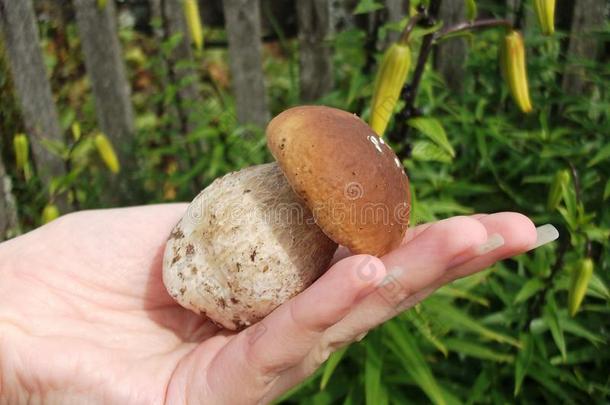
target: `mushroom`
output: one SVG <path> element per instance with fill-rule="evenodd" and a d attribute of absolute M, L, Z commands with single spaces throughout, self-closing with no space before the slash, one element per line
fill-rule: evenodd
<path fill-rule="evenodd" d="M 221 326 L 233 330 L 240 329 L 260 320 L 278 306 L 311 285 L 327 268 L 339 243 L 353 252 L 382 256 L 400 244 L 407 229 L 410 199 L 408 180 L 401 163 L 389 146 L 355 115 L 338 109 L 320 106 L 301 106 L 284 111 L 270 122 L 266 130 L 268 145 L 277 162 L 247 168 L 216 180 L 196 197 L 171 233 L 166 246 L 163 262 L 163 281 L 169 293 L 181 305 L 205 316 Z"/>

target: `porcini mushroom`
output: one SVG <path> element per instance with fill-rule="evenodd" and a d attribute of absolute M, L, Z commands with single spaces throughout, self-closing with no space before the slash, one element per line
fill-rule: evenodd
<path fill-rule="evenodd" d="M 286 110 L 271 121 L 267 129 L 268 145 L 277 162 L 243 169 L 216 180 L 193 200 L 186 213 L 173 230 L 167 243 L 163 263 L 163 280 L 168 291 L 179 304 L 201 314 L 228 329 L 240 329 L 261 319 L 282 303 L 305 289 L 326 270 L 339 242 L 353 252 L 381 256 L 399 245 L 407 228 L 409 204 L 408 180 L 401 163 L 389 146 L 355 115 L 333 108 L 318 106 L 303 106 Z"/>

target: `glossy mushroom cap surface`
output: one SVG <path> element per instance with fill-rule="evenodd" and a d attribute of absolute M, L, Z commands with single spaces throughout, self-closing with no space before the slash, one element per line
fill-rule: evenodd
<path fill-rule="evenodd" d="M 295 192 L 303 199 L 312 212 L 319 227 L 334 241 L 347 247 L 353 252 L 382 256 L 400 244 L 407 229 L 410 206 L 409 183 L 402 164 L 390 147 L 370 127 L 354 114 L 333 108 L 321 106 L 302 106 L 289 109 L 276 116 L 269 124 L 266 131 L 268 146 Z"/>

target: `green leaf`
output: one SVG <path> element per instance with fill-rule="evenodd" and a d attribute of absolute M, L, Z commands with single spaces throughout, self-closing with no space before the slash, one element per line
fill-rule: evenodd
<path fill-rule="evenodd" d="M 594 333 L 590 331 L 581 325 L 574 319 L 568 316 L 567 311 L 563 311 L 560 318 L 560 322 L 562 326 L 564 331 L 573 335 L 581 337 L 588 340 L 594 345 L 600 344 L 604 344 L 606 341 L 604 337 L 600 335 Z"/>
<path fill-rule="evenodd" d="M 225 150 L 226 146 L 222 143 L 217 143 L 214 147 L 211 154 L 211 160 L 206 175 L 210 178 L 214 178 L 218 176 L 218 174 L 222 172 L 225 161 Z"/>
<path fill-rule="evenodd" d="M 349 393 L 345 399 L 343 403 L 343 405 L 354 405 L 354 399 L 353 388 Z"/>
<path fill-rule="evenodd" d="M 458 215 L 473 214 L 475 209 L 460 204 L 454 201 L 448 200 L 431 200 L 426 203 L 428 207 L 433 213 L 438 214 Z"/>
<path fill-rule="evenodd" d="M 352 103 L 361 95 L 362 89 L 366 88 L 367 81 L 369 80 L 367 77 L 361 74 L 354 74 L 351 78 L 349 86 L 349 90 L 347 94 L 346 105 L 350 105 Z"/>
<path fill-rule="evenodd" d="M 608 179 L 605 186 L 603 195 L 603 199 L 604 201 L 608 199 L 610 196 L 610 179 Z"/>
<path fill-rule="evenodd" d="M 575 191 L 573 182 L 568 183 L 570 184 L 562 188 L 563 200 L 569 213 L 572 215 L 576 215 L 577 205 L 576 193 Z"/>
<path fill-rule="evenodd" d="M 531 336 L 527 334 L 522 334 L 520 341 L 521 341 L 522 346 L 517 355 L 515 366 L 515 383 L 514 394 L 515 398 L 519 394 L 521 389 L 522 383 L 527 373 L 530 366 L 533 352 L 533 342 Z"/>
<path fill-rule="evenodd" d="M 599 298 L 603 298 L 610 301 L 610 292 L 608 288 L 605 284 L 603 280 L 594 272 L 589 283 L 587 294 L 595 296 Z"/>
<path fill-rule="evenodd" d="M 354 15 L 371 13 L 371 12 L 384 8 L 383 4 L 378 3 L 374 0 L 360 0 L 357 5 L 353 13 Z"/>
<path fill-rule="evenodd" d="M 435 312 L 436 317 L 436 321 L 449 325 L 454 329 L 471 331 L 476 333 L 487 339 L 502 343 L 506 343 L 518 347 L 520 343 L 514 338 L 494 331 L 486 327 L 450 303 L 445 303 L 440 300 L 436 300 L 432 301 L 430 297 L 428 300 L 429 304 L 427 308 Z M 434 305 L 430 305 L 433 301 Z"/>
<path fill-rule="evenodd" d="M 584 231 L 588 238 L 592 241 L 596 241 L 602 244 L 609 240 L 610 236 L 610 229 L 601 228 L 592 224 L 584 226 L 582 230 Z"/>
<path fill-rule="evenodd" d="M 486 139 L 486 135 L 479 132 L 476 133 L 478 151 L 481 156 L 482 160 L 492 167 L 493 167 L 494 163 L 490 158 L 489 155 L 489 151 L 488 144 Z"/>
<path fill-rule="evenodd" d="M 333 373 L 341 361 L 347 350 L 350 346 L 346 346 L 333 353 L 328 359 L 325 364 L 320 383 L 320 390 L 324 390 L 326 387 Z"/>
<path fill-rule="evenodd" d="M 559 316 L 553 299 L 549 299 L 544 309 L 543 314 L 543 318 L 551 333 L 552 337 L 564 360 L 565 360 L 567 355 L 564 335 L 562 325 L 559 320 Z"/>
<path fill-rule="evenodd" d="M 556 172 L 550 187 L 547 200 L 547 209 L 551 211 L 555 210 L 560 203 L 562 198 L 564 189 L 569 186 L 571 179 L 571 175 L 568 169 L 564 169 Z"/>
<path fill-rule="evenodd" d="M 44 148 L 51 153 L 63 159 L 67 159 L 69 153 L 69 149 L 63 142 L 56 140 L 46 139 L 48 138 L 42 138 L 41 142 Z"/>
<path fill-rule="evenodd" d="M 444 163 L 449 163 L 452 161 L 452 157 L 445 151 L 434 144 L 430 142 L 426 141 L 416 141 L 413 146 L 412 153 L 413 159 L 423 161 L 436 161 Z"/>
<path fill-rule="evenodd" d="M 561 399 L 560 403 L 569 403 L 571 404 L 576 402 L 562 386 L 563 384 L 547 374 L 541 369 L 532 365 L 532 370 L 528 374 L 554 395 Z"/>
<path fill-rule="evenodd" d="M 154 130 L 158 124 L 158 118 L 153 112 L 148 112 L 137 116 L 135 120 L 135 126 L 138 131 L 144 130 Z"/>
<path fill-rule="evenodd" d="M 540 278 L 534 278 L 527 281 L 522 287 L 516 295 L 514 299 L 514 303 L 516 304 L 527 301 L 531 297 L 543 288 L 545 284 Z"/>
<path fill-rule="evenodd" d="M 471 404 L 478 403 L 482 402 L 483 398 L 487 397 L 492 380 L 491 379 L 488 370 L 490 369 L 485 369 L 480 372 L 478 376 L 468 394 L 468 399 L 467 404 Z"/>
<path fill-rule="evenodd" d="M 532 372 L 529 375 L 533 377 L 535 373 L 549 377 L 556 381 L 561 381 L 564 388 L 568 384 L 580 390 L 589 391 L 589 383 L 583 380 L 582 376 L 578 376 L 579 372 L 576 370 L 573 371 L 567 368 L 552 366 L 549 361 L 543 361 L 539 358 L 533 358 Z"/>
<path fill-rule="evenodd" d="M 434 346 L 447 358 L 448 351 L 444 344 L 437 338 L 431 328 L 426 319 L 422 314 L 418 314 L 416 310 L 406 312 L 407 317 L 426 340 Z"/>
<path fill-rule="evenodd" d="M 601 148 L 589 162 L 586 167 L 592 167 L 605 160 L 610 159 L 610 143 L 608 143 L 603 147 Z"/>
<path fill-rule="evenodd" d="M 382 344 L 383 332 L 383 328 L 379 328 L 370 333 L 365 346 L 366 348 L 366 355 L 364 369 L 365 395 L 366 403 L 368 405 L 377 405 L 382 403 L 382 394 L 381 379 L 383 364 L 383 351 L 384 347 Z"/>
<path fill-rule="evenodd" d="M 485 298 L 461 289 L 448 286 L 445 286 L 437 291 L 437 294 L 451 297 L 456 298 L 461 298 L 481 305 L 487 307 L 489 306 L 489 300 Z"/>
<path fill-rule="evenodd" d="M 61 128 L 65 131 L 71 126 L 75 119 L 76 115 L 75 111 L 71 108 L 67 108 L 61 115 L 60 118 L 60 122 Z"/>
<path fill-rule="evenodd" d="M 426 359 L 420 351 L 415 339 L 407 329 L 398 320 L 393 320 L 385 324 L 384 328 L 388 334 L 390 341 L 390 347 L 401 361 L 405 371 L 417 384 L 426 394 L 433 403 L 438 404 L 446 404 L 445 400 L 439 385 L 434 377 Z"/>
<path fill-rule="evenodd" d="M 467 291 L 472 289 L 480 285 L 486 281 L 491 274 L 491 270 L 489 268 L 488 270 L 484 270 L 473 274 L 467 277 L 456 280 L 451 285 L 463 291 Z"/>
<path fill-rule="evenodd" d="M 570 365 L 586 363 L 593 363 L 597 362 L 601 360 L 607 360 L 610 356 L 607 350 L 597 348 L 590 346 L 585 346 L 581 348 L 576 350 L 571 350 L 567 357 L 565 360 L 558 356 L 551 358 L 550 363 L 553 365 Z"/>
<path fill-rule="evenodd" d="M 452 157 L 455 157 L 455 152 L 447 137 L 446 133 L 441 123 L 435 118 L 417 117 L 409 120 L 408 124 L 421 132 L 433 141 Z"/>
<path fill-rule="evenodd" d="M 456 338 L 451 338 L 443 340 L 448 349 L 456 353 L 485 360 L 489 360 L 502 363 L 511 363 L 515 360 L 513 355 L 500 353 L 486 346 Z"/>
<path fill-rule="evenodd" d="M 477 102 L 476 108 L 475 111 L 475 117 L 477 121 L 482 121 L 484 117 L 485 111 L 486 106 L 487 108 L 488 102 L 485 98 L 480 98 Z"/>

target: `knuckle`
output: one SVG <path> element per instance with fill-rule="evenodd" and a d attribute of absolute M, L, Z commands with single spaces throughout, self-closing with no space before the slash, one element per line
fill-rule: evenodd
<path fill-rule="evenodd" d="M 398 277 L 392 274 L 388 274 L 383 280 L 380 286 L 376 290 L 380 297 L 392 308 L 396 307 L 402 303 L 406 299 L 411 295 L 411 291 L 403 285 L 400 281 Z"/>

